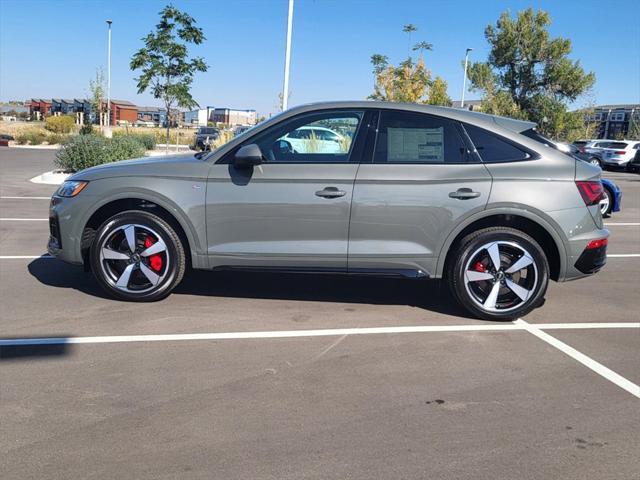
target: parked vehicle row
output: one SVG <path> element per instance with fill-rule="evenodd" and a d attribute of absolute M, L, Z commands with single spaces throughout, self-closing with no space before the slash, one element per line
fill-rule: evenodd
<path fill-rule="evenodd" d="M 458 301 L 473 314 L 488 319 L 515 319 L 542 304 L 549 279 L 563 281 L 594 274 L 605 264 L 608 232 L 603 226 L 599 206 L 603 193 L 601 170 L 548 147 L 529 122 L 440 107 L 373 102 L 338 102 L 297 107 L 274 117 L 206 155 L 159 157 L 102 165 L 76 173 L 55 192 L 51 202 L 49 252 L 67 262 L 89 265 L 101 286 L 114 297 L 135 301 L 153 301 L 167 296 L 181 280 L 188 264 L 197 269 L 260 269 L 444 278 Z M 330 152 L 313 146 L 317 140 L 305 138 L 308 131 L 327 129 L 343 137 Z"/>
<path fill-rule="evenodd" d="M 582 159 L 602 168 L 626 168 L 632 159 L 637 155 L 640 150 L 640 141 L 600 139 L 598 140 L 582 140 L 573 142 L 573 146 L 577 148 L 578 152 L 571 152 L 577 155 Z"/>

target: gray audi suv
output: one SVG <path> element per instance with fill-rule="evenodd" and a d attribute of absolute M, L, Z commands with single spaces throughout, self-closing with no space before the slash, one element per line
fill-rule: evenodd
<path fill-rule="evenodd" d="M 75 173 L 51 197 L 49 253 L 65 261 L 90 267 L 100 285 L 115 298 L 136 301 L 155 301 L 168 295 L 182 279 L 186 269 L 231 269 L 395 275 L 413 278 L 445 279 L 459 303 L 475 315 L 487 319 L 514 319 L 542 304 L 549 279 L 563 282 L 595 273 L 605 264 L 608 231 L 604 229 L 599 204 L 603 191 L 598 168 L 571 158 L 537 133 L 533 123 L 461 110 L 423 105 L 370 102 L 334 102 L 301 106 L 279 114 L 211 152 L 193 155 L 149 158 L 106 164 Z M 424 282 L 425 289 L 433 288 L 434 282 Z"/>

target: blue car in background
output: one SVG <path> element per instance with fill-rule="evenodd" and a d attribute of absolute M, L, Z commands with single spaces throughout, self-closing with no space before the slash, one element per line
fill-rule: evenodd
<path fill-rule="evenodd" d="M 619 187 L 612 181 L 602 177 L 602 182 L 604 189 L 604 198 L 600 201 L 600 206 L 603 217 L 608 216 L 612 213 L 620 211 L 622 198 L 622 193 Z"/>

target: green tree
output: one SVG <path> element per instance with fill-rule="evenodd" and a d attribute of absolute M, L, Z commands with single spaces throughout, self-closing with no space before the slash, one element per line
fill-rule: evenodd
<path fill-rule="evenodd" d="M 579 61 L 572 61 L 567 57 L 571 52 L 571 41 L 563 38 L 550 38 L 548 27 L 551 22 L 549 14 L 541 10 L 537 12 L 530 8 L 518 13 L 516 19 L 512 18 L 509 11 L 503 12 L 495 25 L 488 25 L 485 31 L 485 37 L 491 46 L 491 51 L 487 62 L 472 63 L 467 71 L 473 89 L 482 91 L 484 95 L 482 108 L 489 113 L 493 113 L 526 118 L 541 124 L 543 118 L 551 112 L 561 125 L 566 119 L 566 103 L 575 100 L 592 87 L 595 81 L 595 76 L 592 72 L 586 73 L 581 66 Z M 560 114 L 563 106 L 564 114 Z"/>
<path fill-rule="evenodd" d="M 198 105 L 191 95 L 190 90 L 195 72 L 206 72 L 208 67 L 204 60 L 200 57 L 189 58 L 187 44 L 200 45 L 205 39 L 202 29 L 195 26 L 196 20 L 187 14 L 180 11 L 171 5 L 167 5 L 160 13 L 160 21 L 156 26 L 156 30 L 143 38 L 144 46 L 133 55 L 130 64 L 131 70 L 142 70 L 137 80 L 138 93 L 142 93 L 149 89 L 154 97 L 163 101 L 167 112 L 166 143 L 169 144 L 171 119 L 175 106 L 186 108 L 194 108 Z"/>
<path fill-rule="evenodd" d="M 408 42 L 407 53 L 408 57 L 410 57 L 411 41 L 412 33 L 416 31 L 417 31 L 417 27 L 415 25 L 411 24 L 406 24 L 408 25 L 404 25 L 402 30 L 403 32 L 408 34 Z"/>
<path fill-rule="evenodd" d="M 429 90 L 429 91 L 426 103 L 432 105 L 437 105 L 450 107 L 452 105 L 452 101 L 447 92 L 447 82 L 439 76 L 436 76 Z"/>
<path fill-rule="evenodd" d="M 411 56 L 409 50 L 407 58 L 396 66 L 390 63 L 387 56 L 379 54 L 372 55 L 370 60 L 373 67 L 374 81 L 374 92 L 367 98 L 392 102 L 429 103 L 429 96 L 433 83 L 430 72 L 426 67 L 424 60 L 424 52 L 433 49 L 432 43 L 422 41 L 413 46 L 413 50 L 421 53 L 416 63 Z M 446 82 L 440 78 L 437 88 L 441 90 L 444 83 L 444 97 L 441 91 L 435 93 L 433 101 L 443 102 L 437 104 L 450 104 L 450 100 L 446 95 Z M 402 31 L 410 35 L 418 29 L 412 24 L 404 25 Z"/>
<path fill-rule="evenodd" d="M 97 117 L 99 125 L 102 125 L 102 115 L 104 111 L 105 82 L 103 68 L 97 68 L 95 74 L 95 78 L 89 81 L 89 86 L 90 96 L 89 101 L 91 105 L 91 108 Z"/>

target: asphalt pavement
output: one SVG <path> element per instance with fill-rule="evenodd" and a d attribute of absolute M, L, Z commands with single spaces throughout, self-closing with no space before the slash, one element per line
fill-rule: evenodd
<path fill-rule="evenodd" d="M 172 296 L 153 304 L 134 304 L 108 299 L 84 269 L 43 257 L 48 234 L 48 199 L 56 186 L 35 184 L 28 179 L 52 168 L 53 150 L 0 148 L 0 343 L 0 401 L 0 475 L 3 479 L 84 478 L 321 479 L 637 479 L 640 468 L 640 312 L 640 175 L 604 172 L 623 189 L 623 211 L 604 221 L 611 232 L 608 265 L 597 275 L 574 282 L 550 284 L 545 304 L 516 323 L 485 322 L 468 317 L 438 282 L 366 277 L 282 275 L 263 273 L 191 272 Z M 43 345 L 34 344 L 38 338 L 54 339 Z M 25 345 L 9 344 L 19 338 Z"/>

